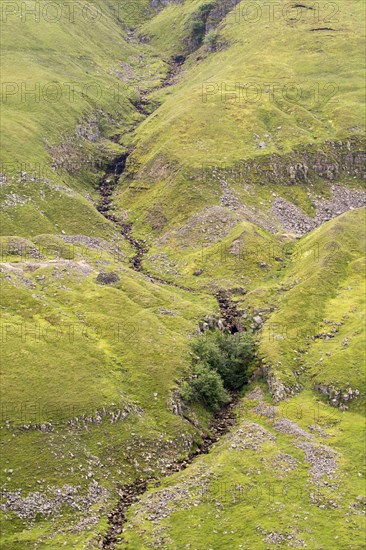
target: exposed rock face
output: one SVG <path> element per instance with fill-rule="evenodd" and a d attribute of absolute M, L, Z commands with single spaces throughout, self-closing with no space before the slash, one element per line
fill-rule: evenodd
<path fill-rule="evenodd" d="M 168 409 L 175 415 L 183 417 L 184 415 L 183 407 L 183 403 L 180 396 L 179 390 L 173 390 L 170 395 L 168 401 Z"/>
<path fill-rule="evenodd" d="M 319 145 L 312 145 L 285 155 L 274 154 L 238 163 L 234 170 L 215 167 L 211 169 L 221 170 L 223 177 L 233 171 L 235 178 L 239 181 L 250 181 L 260 183 L 278 183 L 291 185 L 314 181 L 318 177 L 332 181 L 342 176 L 349 176 L 361 179 L 366 178 L 366 155 L 362 140 L 354 138 L 343 141 L 329 141 L 324 143 L 320 152 Z"/>
<path fill-rule="evenodd" d="M 315 384 L 314 389 L 320 392 L 328 397 L 330 405 L 340 408 L 342 410 L 347 410 L 348 406 L 347 405 L 350 401 L 360 396 L 360 391 L 357 389 L 348 388 L 346 389 L 342 389 L 336 388 L 332 386 L 328 386 L 320 384 Z"/>
<path fill-rule="evenodd" d="M 266 380 L 270 392 L 274 403 L 277 403 L 291 396 L 295 395 L 300 392 L 301 388 L 297 383 L 291 386 L 286 386 L 280 379 L 273 371 L 271 365 L 263 363 L 252 375 L 249 381 L 250 382 L 263 378 Z"/>

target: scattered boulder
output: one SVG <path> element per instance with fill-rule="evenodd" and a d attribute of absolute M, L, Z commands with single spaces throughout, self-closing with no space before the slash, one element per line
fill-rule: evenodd
<path fill-rule="evenodd" d="M 106 285 L 111 285 L 115 284 L 120 281 L 120 278 L 117 273 L 113 272 L 103 272 L 99 273 L 96 279 L 96 280 L 99 284 Z"/>
<path fill-rule="evenodd" d="M 162 315 L 176 315 L 176 313 L 170 310 L 169 310 L 162 308 L 158 308 L 158 313 Z"/>

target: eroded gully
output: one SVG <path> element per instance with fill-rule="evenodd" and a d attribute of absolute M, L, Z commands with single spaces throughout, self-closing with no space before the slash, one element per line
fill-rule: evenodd
<path fill-rule="evenodd" d="M 148 489 L 149 485 L 157 486 L 160 479 L 187 468 L 197 456 L 208 453 L 213 445 L 224 435 L 228 432 L 235 422 L 234 410 L 238 400 L 238 395 L 233 395 L 230 403 L 219 411 L 213 418 L 210 423 L 208 432 L 201 435 L 201 442 L 194 451 L 183 460 L 174 462 L 164 476 L 141 479 L 136 479 L 132 484 L 126 484 L 118 491 L 119 497 L 117 504 L 108 517 L 109 528 L 102 538 L 101 548 L 110 550 L 114 548 L 123 531 L 128 510 L 131 505 L 139 500 Z M 192 292 L 192 289 L 180 286 L 176 284 L 151 275 L 142 268 L 142 260 L 148 249 L 144 241 L 135 238 L 132 234 L 132 224 L 123 222 L 111 213 L 112 197 L 119 180 L 125 169 L 129 152 L 114 158 L 106 167 L 106 172 L 99 182 L 100 203 L 97 208 L 102 215 L 116 226 L 124 238 L 128 241 L 135 253 L 130 261 L 131 268 L 147 276 L 149 281 L 168 285 Z M 237 327 L 235 307 L 226 291 L 220 291 L 215 295 L 219 305 L 224 324 L 230 332 L 237 332 Z M 176 74 L 180 68 L 181 63 L 175 63 L 162 87 L 173 85 Z M 143 97 L 139 111 L 143 113 L 143 106 L 146 101 Z"/>

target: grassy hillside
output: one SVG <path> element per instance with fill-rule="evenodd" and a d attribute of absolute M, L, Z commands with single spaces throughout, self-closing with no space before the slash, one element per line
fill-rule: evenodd
<path fill-rule="evenodd" d="M 305 0 L 296 8 L 283 0 L 267 2 L 255 18 L 246 2 L 201 0 L 112 2 L 78 2 L 71 15 L 65 3 L 56 1 L 37 17 L 25 11 L 35 3 L 5 6 L 2 23 L 1 201 L 2 208 L 0 248 L 2 390 L 1 443 L 1 527 L 3 548 L 100 548 L 122 487 L 141 479 L 160 479 L 130 511 L 118 548 L 265 548 L 270 547 L 361 548 L 363 490 L 362 449 L 364 389 L 364 215 L 362 131 L 364 9 L 361 0 L 316 5 Z M 257 351 L 249 388 L 243 388 L 236 428 L 182 472 L 165 477 L 172 467 L 196 451 L 212 414 L 199 403 L 182 411 L 178 388 L 191 372 L 190 341 L 205 318 L 223 316 L 217 292 L 224 293 L 242 328 L 253 335 Z M 107 217 L 97 209 L 107 195 Z M 126 160 L 125 170 L 114 172 Z"/>
<path fill-rule="evenodd" d="M 167 71 L 165 64 L 145 46 L 143 53 L 138 44 L 129 41 L 127 33 L 130 26 L 149 15 L 148 2 L 141 1 L 123 5 L 115 2 L 80 2 L 70 10 L 61 2 L 55 3 L 47 9 L 37 4 L 40 13 L 31 14 L 32 2 L 4 10 L 2 25 L 2 104 L 1 139 L 2 151 L 0 171 L 7 184 L 2 186 L 2 198 L 4 205 L 1 230 L 3 235 L 20 234 L 24 236 L 42 233 L 59 233 L 56 223 L 68 234 L 105 234 L 103 218 L 96 213 L 93 202 L 98 200 L 95 188 L 103 169 L 111 158 L 126 151 L 126 146 L 119 144 L 120 135 L 126 133 L 141 120 L 142 116 L 137 110 L 135 104 L 143 90 L 155 88 Z M 117 135 L 113 142 L 106 139 Z"/>
<path fill-rule="evenodd" d="M 137 143 L 141 148 L 139 159 L 145 163 L 163 150 L 168 159 L 178 160 L 181 165 L 199 168 L 205 162 L 219 165 L 273 153 L 288 153 L 301 144 L 317 143 L 321 144 L 329 138 L 338 139 L 363 133 L 359 115 L 363 97 L 362 63 L 363 9 L 362 2 L 355 0 L 349 10 L 350 2 L 341 2 L 336 6 L 340 9 L 333 17 L 332 23 L 325 25 L 327 15 L 322 7 L 316 15 L 295 8 L 291 10 L 285 1 L 278 2 L 273 17 L 266 16 L 264 10 L 256 23 L 250 23 L 244 3 L 231 11 L 217 29 L 218 41 L 217 51 L 210 51 L 205 44 L 196 55 L 192 57 L 180 81 L 173 90 L 163 91 L 164 105 L 138 129 Z M 163 17 L 179 18 L 179 11 L 171 6 L 154 21 L 155 26 Z M 200 2 L 187 2 L 181 10 L 198 6 Z M 349 64 L 344 62 L 351 50 L 353 54 Z M 333 28 L 328 31 L 315 30 L 326 26 Z M 258 146 L 262 140 L 266 145 L 262 148 Z"/>
<path fill-rule="evenodd" d="M 5 510 L 3 548 L 32 547 L 32 540 L 44 540 L 43 547 L 55 548 L 56 540 L 67 541 L 69 547 L 85 548 L 86 541 L 98 535 L 100 518 L 105 516 L 115 497 L 118 480 L 134 480 L 136 476 L 163 471 L 173 456 L 186 453 L 193 440 L 194 430 L 181 419 L 171 413 L 167 404 L 176 380 L 188 371 L 187 341 L 208 309 L 215 310 L 214 298 L 194 295 L 152 284 L 130 270 L 108 249 L 64 244 L 64 259 L 52 257 L 50 244 L 48 259 L 13 257 L 2 263 L 2 392 L 2 482 L 5 500 L 21 487 L 22 495 Z M 46 239 L 40 237 L 26 244 L 34 253 L 47 250 Z M 119 279 L 112 283 L 100 283 L 100 273 L 112 273 Z M 67 491 L 68 486 L 72 496 L 57 503 L 55 490 Z M 91 524 L 82 524 L 92 517 Z M 52 526 L 47 520 L 51 513 Z"/>
<path fill-rule="evenodd" d="M 363 548 L 364 523 L 361 510 L 362 495 L 364 490 L 362 454 L 364 449 L 358 435 L 365 423 L 359 414 L 344 415 L 318 403 L 310 394 L 286 402 L 278 409 L 272 408 L 258 385 L 243 399 L 241 411 L 243 415 L 235 429 L 221 440 L 210 454 L 199 458 L 190 469 L 166 479 L 157 489 L 152 488 L 139 503 L 131 508 L 129 518 L 130 524 L 124 535 L 124 542 L 117 548 L 179 548 L 190 547 L 201 550 L 208 548 L 252 548 L 265 549 L 271 546 L 279 548 L 303 547 L 314 548 Z M 349 434 L 346 443 L 343 432 Z"/>
<path fill-rule="evenodd" d="M 218 204 L 220 186 L 213 172 L 220 170 L 234 192 L 245 205 L 254 205 L 260 209 L 262 217 L 267 214 L 273 191 L 311 214 L 313 205 L 307 193 L 326 195 L 328 189 L 326 172 L 338 165 L 340 169 L 337 179 L 362 185 L 362 181 L 354 181 L 352 172 L 345 165 L 346 150 L 337 152 L 337 146 L 351 138 L 357 140 L 349 146 L 355 152 L 363 149 L 359 139 L 364 130 L 360 115 L 363 111 L 362 42 L 364 19 L 362 1 L 339 2 L 332 18 L 325 5 L 313 10 L 310 2 L 301 3 L 302 8 L 291 7 L 284 1 L 265 4 L 255 23 L 244 2 L 226 15 L 216 29 L 217 39 L 214 48 L 205 43 L 189 56 L 174 86 L 154 92 L 152 97 L 163 104 L 137 128 L 135 139 L 135 148 L 126 165 L 130 173 L 116 202 L 118 206 L 128 210 L 137 230 L 150 234 L 156 217 L 163 219 L 166 228 L 210 204 Z M 161 52 L 187 53 L 194 15 L 203 2 L 187 2 L 177 7 L 172 5 L 143 27 L 142 31 Z M 306 166 L 307 176 L 290 179 L 298 163 Z M 325 164 L 322 177 L 314 169 L 314 164 Z M 289 190 L 285 187 L 293 183 L 303 184 Z M 175 33 L 164 32 L 169 25 Z"/>
<path fill-rule="evenodd" d="M 122 59 L 132 62 L 131 71 L 138 68 L 137 47 L 126 40 L 127 25 L 130 21 L 128 2 L 124 7 L 112 2 L 96 2 L 91 5 L 83 1 L 69 13 L 61 1 L 56 3 L 60 8 L 31 15 L 32 2 L 27 2 L 23 8 L 8 14 L 2 25 L 3 34 L 2 39 L 3 57 L 2 66 L 4 86 L 2 100 L 4 112 L 2 123 L 3 157 L 4 162 L 46 163 L 49 159 L 45 145 L 59 144 L 60 137 L 73 131 L 82 117 L 96 116 L 97 112 L 122 117 L 122 112 L 126 120 L 133 120 L 136 111 L 128 100 L 134 92 L 133 82 L 128 80 L 128 74 L 123 72 Z M 141 18 L 147 3 L 143 0 L 134 3 L 134 12 Z M 18 39 L 14 45 L 14 33 Z"/>

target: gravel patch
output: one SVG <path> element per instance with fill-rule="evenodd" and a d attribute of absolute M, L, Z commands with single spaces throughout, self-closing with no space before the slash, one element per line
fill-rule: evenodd
<path fill-rule="evenodd" d="M 312 200 L 316 209 L 316 214 L 313 218 L 308 216 L 300 209 L 290 202 L 280 197 L 276 197 L 272 204 L 271 211 L 280 222 L 284 228 L 298 235 L 304 235 L 315 228 L 347 211 L 362 207 L 366 205 L 366 194 L 364 191 L 354 190 L 338 185 L 331 185 L 332 199 L 327 199 L 316 197 L 310 197 Z"/>
<path fill-rule="evenodd" d="M 145 499 L 140 503 L 144 517 L 155 525 L 164 519 L 169 517 L 176 509 L 189 509 L 200 504 L 208 490 L 213 474 L 209 473 L 202 468 L 196 473 L 182 483 L 169 488 L 162 489 L 147 495 Z"/>
<path fill-rule="evenodd" d="M 270 457 L 263 457 L 262 460 L 266 468 L 266 469 L 271 468 L 275 470 L 277 475 L 279 479 L 283 479 L 284 476 L 288 473 L 294 470 L 298 469 L 299 461 L 294 457 L 282 451 Z"/>
<path fill-rule="evenodd" d="M 274 420 L 274 427 L 278 432 L 288 434 L 299 436 L 308 440 L 316 441 L 314 437 L 310 434 L 304 430 L 296 423 L 286 418 L 282 418 Z"/>
<path fill-rule="evenodd" d="M 97 481 L 93 480 L 89 485 L 88 490 L 86 494 L 80 494 L 81 488 L 78 486 L 65 485 L 60 488 L 50 487 L 47 494 L 38 491 L 30 493 L 23 497 L 21 489 L 14 491 L 4 491 L 1 496 L 4 502 L 0 506 L 1 510 L 5 512 L 11 512 L 21 519 L 33 519 L 39 514 L 45 516 L 51 516 L 60 514 L 62 506 L 67 506 L 77 511 L 88 512 L 91 507 L 102 498 L 106 496 L 107 490 L 99 485 Z"/>
<path fill-rule="evenodd" d="M 324 445 L 318 445 L 308 442 L 300 442 L 295 445 L 305 452 L 305 459 L 307 463 L 311 465 L 310 473 L 315 483 L 320 484 L 324 484 L 324 476 L 332 480 L 333 480 L 337 470 L 337 452 Z"/>
<path fill-rule="evenodd" d="M 276 441 L 276 436 L 261 426 L 251 422 L 247 422 L 242 424 L 240 428 L 229 434 L 228 439 L 231 449 L 238 450 L 250 449 L 256 451 L 260 450 L 263 443 L 267 441 Z"/>
<path fill-rule="evenodd" d="M 334 481 L 337 470 L 337 459 L 338 453 L 334 450 L 322 444 L 318 443 L 314 436 L 308 433 L 295 423 L 285 418 L 274 420 L 274 428 L 281 433 L 290 434 L 296 436 L 294 443 L 296 447 L 304 451 L 305 455 L 305 460 L 311 467 L 310 474 L 315 484 L 320 485 L 328 485 L 324 477 Z"/>

